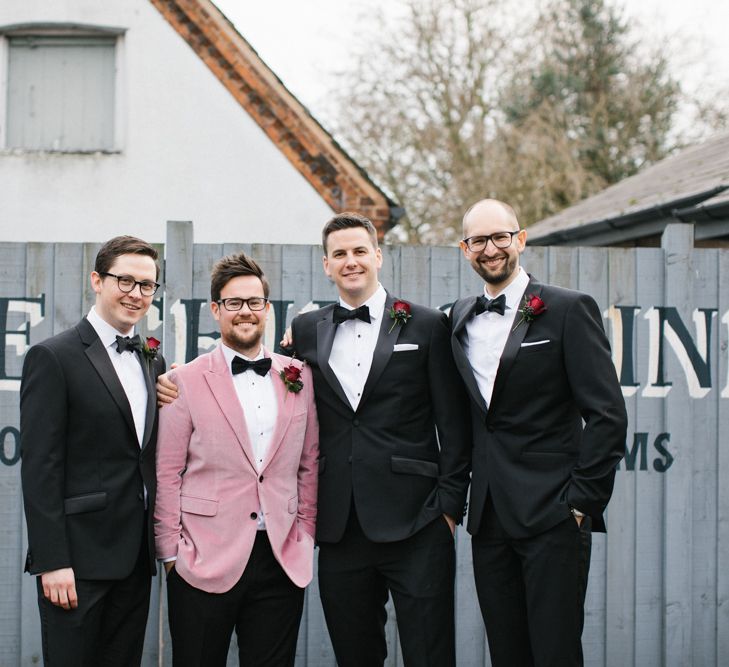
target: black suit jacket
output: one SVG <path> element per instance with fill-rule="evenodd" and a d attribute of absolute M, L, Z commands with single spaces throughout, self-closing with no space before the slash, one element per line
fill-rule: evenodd
<path fill-rule="evenodd" d="M 147 381 L 148 399 L 143 445 L 140 449 L 128 400 L 106 350 L 90 323 L 84 318 L 78 325 L 31 348 L 25 357 L 20 392 L 21 474 L 29 544 L 25 570 L 33 574 L 71 566 L 77 579 L 122 579 L 130 574 L 136 562 L 145 530 L 144 487 L 148 493 L 148 509 L 146 534 L 150 573 L 155 573 L 152 521 L 156 488 L 155 455 L 157 420 L 155 381 L 166 365 L 160 356 L 150 361 L 142 358 Z"/>
<path fill-rule="evenodd" d="M 320 454 L 317 529 L 317 540 L 335 543 L 342 538 L 353 499 L 359 521 L 366 536 L 377 543 L 405 539 L 444 512 L 460 521 L 464 511 L 470 464 L 470 432 L 465 391 L 453 362 L 446 316 L 438 311 L 411 303 L 411 318 L 403 325 L 395 324 L 388 314 L 394 299 L 388 294 L 371 368 L 358 408 L 354 411 L 328 362 L 337 325 L 332 322 L 333 305 L 297 316 L 292 325 L 294 343 L 298 357 L 306 360 L 312 369 L 320 432 Z M 418 349 L 394 351 L 395 344 L 412 344 Z"/>
<path fill-rule="evenodd" d="M 568 518 L 572 506 L 591 516 L 593 530 L 605 531 L 603 513 L 612 493 L 616 466 L 624 453 L 627 419 L 624 402 L 597 304 L 587 294 L 542 284 L 532 278 L 525 293 L 540 296 L 548 309 L 530 322 L 519 323 L 521 316 L 517 313 L 498 367 L 490 406 L 486 407 L 462 344 L 476 297 L 457 300 L 451 311 L 453 354 L 470 396 L 474 440 L 472 482 L 468 528 L 472 534 L 477 533 L 488 493 L 506 531 L 515 538 L 533 536 Z"/>

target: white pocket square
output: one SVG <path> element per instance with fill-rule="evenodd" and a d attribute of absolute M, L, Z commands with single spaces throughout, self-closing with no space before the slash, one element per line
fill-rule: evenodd
<path fill-rule="evenodd" d="M 548 339 L 543 340 L 530 342 L 528 342 L 522 343 L 520 347 L 526 347 L 539 345 L 543 345 L 552 342 Z"/>
<path fill-rule="evenodd" d="M 393 352 L 417 350 L 419 346 L 416 344 L 410 344 L 405 343 L 401 344 L 395 344 L 393 348 Z"/>

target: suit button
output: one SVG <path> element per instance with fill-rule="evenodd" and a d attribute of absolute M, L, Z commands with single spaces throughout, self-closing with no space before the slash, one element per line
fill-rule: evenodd
<path fill-rule="evenodd" d="M 354 418 L 353 423 L 354 426 L 358 426 L 359 424 L 359 420 Z"/>
<path fill-rule="evenodd" d="M 489 424 L 488 423 L 487 427 L 486 427 L 489 432 L 494 432 L 495 429 L 493 425 Z"/>
<path fill-rule="evenodd" d="M 352 457 L 351 454 L 348 458 L 348 463 L 350 463 L 351 465 L 352 461 Z"/>
<path fill-rule="evenodd" d="M 142 494 L 141 491 L 138 495 L 138 499 L 141 500 L 145 499 L 144 498 L 143 492 Z"/>
<path fill-rule="evenodd" d="M 260 475 L 258 481 L 262 483 L 264 479 L 263 475 Z"/>
<path fill-rule="evenodd" d="M 258 515 L 257 514 L 256 512 L 252 512 L 250 515 L 250 517 L 252 520 L 256 520 Z"/>

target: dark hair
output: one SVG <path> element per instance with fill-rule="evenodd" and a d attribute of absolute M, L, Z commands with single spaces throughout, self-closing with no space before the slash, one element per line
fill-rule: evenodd
<path fill-rule="evenodd" d="M 330 219 L 325 225 L 322 232 L 322 244 L 325 254 L 327 253 L 327 241 L 328 237 L 331 233 L 345 229 L 361 227 L 366 230 L 372 241 L 374 248 L 378 248 L 377 232 L 373 224 L 368 218 L 352 212 L 343 212 Z"/>
<path fill-rule="evenodd" d="M 104 243 L 97 253 L 93 270 L 100 274 L 108 272 L 118 257 L 127 254 L 136 254 L 148 256 L 154 260 L 156 269 L 156 278 L 159 279 L 159 272 L 158 253 L 150 244 L 138 238 L 126 235 L 115 237 Z"/>
<path fill-rule="evenodd" d="M 262 284 L 265 298 L 269 297 L 269 284 L 260 266 L 251 258 L 242 252 L 238 254 L 226 256 L 217 261 L 212 270 L 211 277 L 211 302 L 217 302 L 220 298 L 221 292 L 225 285 L 232 279 L 239 276 L 248 275 L 252 275 L 258 277 Z"/>

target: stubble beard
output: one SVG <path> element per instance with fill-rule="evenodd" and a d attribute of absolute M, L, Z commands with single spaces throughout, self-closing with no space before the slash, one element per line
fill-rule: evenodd
<path fill-rule="evenodd" d="M 476 262 L 476 271 L 486 283 L 498 285 L 508 280 L 514 273 L 517 269 L 517 258 L 507 255 L 502 269 L 495 271 L 488 269 L 488 267 L 480 262 Z"/>
<path fill-rule="evenodd" d="M 257 328 L 253 329 L 246 336 L 245 332 L 239 332 L 234 328 L 228 335 L 223 338 L 223 342 L 230 348 L 245 354 L 245 353 L 258 350 L 262 344 L 263 335 L 263 331 Z"/>

